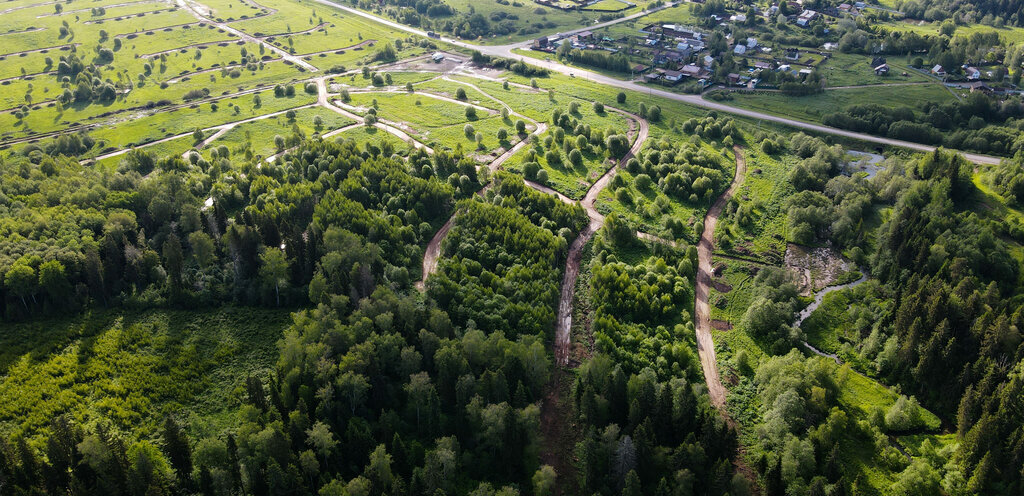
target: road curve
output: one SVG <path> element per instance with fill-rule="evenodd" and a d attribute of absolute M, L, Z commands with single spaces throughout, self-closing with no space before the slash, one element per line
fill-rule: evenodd
<path fill-rule="evenodd" d="M 709 291 L 713 270 L 711 262 L 713 247 L 714 233 L 718 218 L 728 201 L 744 182 L 746 171 L 746 163 L 740 147 L 734 146 L 736 161 L 736 172 L 733 180 L 728 189 L 722 193 L 709 210 L 705 218 L 703 231 L 697 247 L 698 257 L 698 265 L 695 294 L 695 326 L 698 351 L 710 398 L 713 405 L 720 409 L 725 407 L 725 390 L 719 375 L 711 331 L 709 300 Z"/>
<path fill-rule="evenodd" d="M 419 291 L 424 291 L 427 279 L 436 271 L 440 254 L 441 244 L 453 225 L 457 212 L 454 212 L 448 220 L 435 234 L 428 244 L 424 254 L 421 279 L 414 284 Z M 495 172 L 504 162 L 529 143 L 529 135 L 522 138 L 519 142 L 492 161 L 487 167 L 491 173 Z M 547 127 L 546 123 L 535 122 L 536 129 L 534 133 L 538 135 L 546 131 Z M 493 184 L 493 181 L 479 191 L 478 195 L 483 196 Z"/>
<path fill-rule="evenodd" d="M 564 74 L 573 74 L 609 86 L 638 92 L 725 113 L 772 122 L 809 131 L 833 135 L 878 144 L 903 148 L 923 152 L 929 152 L 935 150 L 934 146 L 860 133 L 730 106 L 721 103 L 705 100 L 699 95 L 679 94 L 573 67 L 549 60 L 530 59 L 525 61 L 530 64 Z M 446 37 L 440 37 L 441 41 L 469 50 L 476 50 L 488 55 L 502 57 L 523 59 L 523 57 L 514 53 L 514 49 L 527 47 L 531 42 L 527 41 L 497 46 L 477 45 Z M 393 28 L 426 37 L 425 31 L 407 26 L 372 14 L 335 3 L 329 0 L 313 0 L 319 3 L 370 19 Z M 960 152 L 969 161 L 980 164 L 999 164 L 1001 158 L 979 154 Z M 632 16 L 567 32 L 572 33 L 577 31 L 598 29 L 607 25 L 632 19 Z M 641 12 L 633 15 L 637 17 L 645 12 Z"/>
<path fill-rule="evenodd" d="M 563 277 L 557 315 L 554 349 L 556 366 L 568 366 L 571 348 L 572 302 L 579 273 L 583 249 L 603 223 L 604 217 L 596 209 L 594 205 L 601 191 L 608 185 L 620 166 L 638 153 L 648 136 L 649 126 L 646 120 L 631 114 L 627 114 L 639 122 L 639 131 L 632 146 L 624 156 L 589 188 L 581 203 L 589 218 L 588 225 L 583 229 L 570 246 L 567 256 L 566 265 Z M 615 111 L 621 111 L 605 107 Z"/>

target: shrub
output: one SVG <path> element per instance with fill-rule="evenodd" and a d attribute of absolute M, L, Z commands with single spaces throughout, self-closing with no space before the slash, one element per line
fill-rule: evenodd
<path fill-rule="evenodd" d="M 204 88 L 202 89 L 196 89 L 188 91 L 182 98 L 186 101 L 204 98 L 209 95 L 209 89 Z"/>
<path fill-rule="evenodd" d="M 648 119 L 653 122 L 658 122 L 661 118 L 661 110 L 659 106 L 655 105 L 650 108 L 648 112 Z"/>

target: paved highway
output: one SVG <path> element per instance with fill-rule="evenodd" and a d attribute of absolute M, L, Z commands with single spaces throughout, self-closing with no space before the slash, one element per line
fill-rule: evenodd
<path fill-rule="evenodd" d="M 568 66 L 555 61 L 547 60 L 529 59 L 530 64 L 568 75 L 573 74 L 606 85 L 647 94 L 725 113 L 777 123 L 805 130 L 839 136 L 882 145 L 894 146 L 922 152 L 933 151 L 936 147 L 928 145 L 844 130 L 822 125 L 735 107 L 707 100 L 698 95 L 680 94 Z M 503 45 L 478 45 L 442 36 L 441 41 L 466 49 L 479 51 L 488 55 L 511 58 L 522 57 L 512 51 L 530 46 L 531 41 L 525 41 Z M 425 31 L 407 26 L 372 14 L 335 3 L 329 0 L 313 0 L 319 3 L 370 19 L 393 28 L 426 37 Z M 563 32 L 569 34 L 587 30 L 592 30 L 634 19 L 650 13 L 650 11 L 641 11 L 629 16 L 606 22 Z M 961 152 L 966 159 L 979 164 L 998 164 L 1001 158 L 971 153 Z M 666 8 L 677 4 L 673 3 L 660 8 Z"/>

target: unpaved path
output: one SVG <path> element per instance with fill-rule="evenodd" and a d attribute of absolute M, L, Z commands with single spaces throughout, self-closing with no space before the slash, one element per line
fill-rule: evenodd
<path fill-rule="evenodd" d="M 116 34 L 113 38 L 118 39 L 132 39 L 143 36 L 149 36 L 165 32 L 171 32 L 177 29 L 181 29 L 190 28 L 196 26 L 201 26 L 205 23 L 197 21 L 198 22 L 184 23 L 164 26 L 154 29 Z M 158 52 L 161 53 L 170 53 L 168 52 Z M 178 51 L 178 49 L 170 51 Z"/>
<path fill-rule="evenodd" d="M 425 290 L 425 284 L 430 275 L 436 272 L 440 251 L 441 244 L 447 235 L 454 222 L 457 212 L 454 212 L 448 220 L 438 231 L 429 242 L 424 254 L 421 279 L 415 285 L 417 289 L 421 291 Z M 529 143 L 529 134 L 494 160 L 487 167 L 491 173 L 495 172 L 502 164 Z M 547 128 L 547 124 L 537 122 L 536 127 L 536 134 L 542 134 Z M 477 194 L 482 195 L 494 184 L 490 183 Z"/>
<path fill-rule="evenodd" d="M 583 248 L 602 225 L 604 218 L 595 208 L 595 203 L 600 193 L 610 182 L 619 168 L 639 152 L 647 138 L 649 130 L 647 120 L 628 114 L 639 123 L 639 131 L 630 149 L 623 157 L 589 188 L 581 203 L 589 218 L 589 222 L 573 242 L 569 249 L 562 283 L 557 316 L 554 348 L 556 365 L 563 367 L 569 364 L 571 346 L 570 333 L 572 322 L 572 303 L 581 262 Z"/>
<path fill-rule="evenodd" d="M 318 90 L 318 105 L 359 122 L 364 121 L 363 117 L 343 109 L 329 101 L 329 97 L 326 86 L 326 75 L 315 79 Z M 423 149 L 432 155 L 434 152 L 432 148 L 420 142 L 388 121 L 380 119 L 374 125 L 374 126 L 387 132 L 412 145 L 416 148 Z"/>
<path fill-rule="evenodd" d="M 0 54 L 0 60 L 2 60 L 13 57 L 18 57 L 33 53 L 47 53 L 52 50 L 65 51 L 70 49 L 73 47 L 77 47 L 81 45 L 81 43 L 71 43 L 67 44 L 33 49 L 10 53 Z"/>
<path fill-rule="evenodd" d="M 317 72 L 318 68 L 307 62 L 300 57 L 294 55 L 262 39 L 249 34 L 231 26 L 226 23 L 217 21 L 203 15 L 199 9 L 203 9 L 209 12 L 210 8 L 198 2 L 190 0 L 176 0 L 177 4 L 184 8 L 200 21 L 205 21 L 226 32 L 234 35 L 247 42 L 262 45 L 286 60 L 301 67 L 306 70 L 312 72 Z"/>
<path fill-rule="evenodd" d="M 736 173 L 729 188 L 723 192 L 708 211 L 704 221 L 704 228 L 697 247 L 698 255 L 698 266 L 695 295 L 695 324 L 698 351 L 711 402 L 716 408 L 723 409 L 725 405 L 725 390 L 719 375 L 711 331 L 710 312 L 708 300 L 712 274 L 712 258 L 714 234 L 718 219 L 728 201 L 744 182 L 746 171 L 746 163 L 739 146 L 733 146 L 736 159 Z"/>
<path fill-rule="evenodd" d="M 72 10 L 63 10 L 59 12 L 50 13 L 36 16 L 37 18 L 56 17 L 78 13 L 92 11 L 93 6 L 89 8 L 85 8 Z M 136 1 L 98 6 L 106 9 L 110 9 L 148 3 L 160 3 L 160 0 L 142 0 Z M 46 5 L 44 4 L 37 4 L 32 6 Z"/>
<path fill-rule="evenodd" d="M 226 65 L 180 74 L 170 79 L 163 81 L 169 84 L 173 84 L 207 73 L 214 72 L 229 71 L 238 68 L 240 69 L 245 68 L 245 64 L 235 64 L 231 65 Z M 260 61 L 264 64 L 282 61 L 284 59 L 278 58 L 264 61 Z"/>
<path fill-rule="evenodd" d="M 53 70 L 52 71 L 48 71 L 28 74 L 12 77 L 0 79 L 0 84 L 6 83 L 11 81 L 22 80 L 31 80 L 36 77 L 48 75 L 56 74 L 57 71 Z"/>
<path fill-rule="evenodd" d="M 114 22 L 161 13 L 175 11 L 178 7 L 171 7 L 169 8 L 165 8 L 131 14 L 120 15 L 115 17 L 110 17 L 86 20 L 81 23 L 87 25 L 96 24 L 102 24 L 106 22 Z"/>
<path fill-rule="evenodd" d="M 336 54 L 340 52 L 343 53 L 348 50 L 359 48 L 378 41 L 375 39 L 367 39 L 356 44 L 344 47 L 307 53 L 299 55 L 301 57 L 306 57 L 317 56 L 323 54 Z M 358 72 L 359 71 L 348 71 L 342 74 L 337 74 L 334 76 L 340 76 L 347 74 Z M 379 66 L 374 69 L 379 70 L 386 66 Z"/>
<path fill-rule="evenodd" d="M 25 29 L 16 31 L 11 31 L 0 33 L 0 36 L 14 35 L 23 34 L 40 31 L 48 29 L 44 27 L 33 27 Z"/>
<path fill-rule="evenodd" d="M 0 15 L 10 13 L 18 10 L 22 10 L 32 8 L 60 3 L 63 3 L 59 1 L 51 1 L 31 4 L 18 6 L 2 10 L 0 10 Z"/>

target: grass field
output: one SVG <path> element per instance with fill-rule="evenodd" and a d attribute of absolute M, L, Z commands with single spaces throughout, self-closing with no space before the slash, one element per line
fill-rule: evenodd
<path fill-rule="evenodd" d="M 306 108 L 297 110 L 295 120 L 289 120 L 284 114 L 271 118 L 240 124 L 209 144 L 202 154 L 209 158 L 211 148 L 223 145 L 228 147 L 232 154 L 251 152 L 253 156 L 268 157 L 277 153 L 274 142 L 276 136 L 290 137 L 295 126 L 303 136 L 326 133 L 355 122 L 325 108 Z M 319 116 L 324 124 L 318 130 L 314 123 L 315 118 Z"/>
<path fill-rule="evenodd" d="M 397 150 L 403 150 L 409 145 L 393 135 L 376 128 L 364 126 L 340 133 L 334 136 L 334 140 L 346 140 L 350 139 L 361 145 L 368 144 L 379 147 L 384 143 L 388 143 Z"/>
<path fill-rule="evenodd" d="M 533 38 L 538 34 L 583 27 L 594 22 L 603 12 L 571 11 L 564 11 L 548 7 L 543 7 L 531 1 L 521 1 L 504 5 L 491 1 L 482 2 L 471 0 L 444 0 L 447 4 L 451 6 L 459 13 L 464 13 L 474 11 L 489 18 L 492 13 L 503 12 L 517 16 L 518 20 L 513 21 L 515 28 L 515 32 L 502 36 L 494 36 L 477 40 L 468 40 L 486 44 L 501 44 L 525 40 Z"/>
<path fill-rule="evenodd" d="M 277 358 L 276 341 L 290 321 L 287 311 L 249 308 L 227 308 L 216 310 L 95 311 L 78 317 L 39 321 L 26 324 L 7 324 L 0 359 L 5 374 L 0 381 L 0 431 L 6 435 L 23 434 L 32 439 L 47 430 L 54 417 L 64 413 L 83 425 L 104 419 L 125 432 L 143 438 L 153 434 L 168 413 L 185 413 L 196 430 L 222 427 L 231 407 L 238 406 L 239 392 L 248 374 L 268 372 Z"/>
<path fill-rule="evenodd" d="M 980 24 L 958 25 L 953 36 L 969 36 L 975 33 L 986 33 L 997 32 L 1002 43 L 1016 44 L 1024 41 L 1024 28 L 1014 27 L 997 28 Z M 894 21 L 877 24 L 882 27 L 898 31 L 909 32 L 915 32 L 922 35 L 929 35 L 938 36 L 941 23 L 912 20 Z"/>
<path fill-rule="evenodd" d="M 850 105 L 864 103 L 873 103 L 891 107 L 908 106 L 916 107 L 927 101 L 943 103 L 956 98 L 947 89 L 939 84 L 894 86 L 827 90 L 821 94 L 799 97 L 791 97 L 776 93 L 731 93 L 732 99 L 722 103 L 742 108 L 814 122 L 820 122 L 824 116 Z"/>
<path fill-rule="evenodd" d="M 788 173 L 798 159 L 791 155 L 767 156 L 754 147 L 749 147 L 744 150 L 747 166 L 747 175 L 743 184 L 734 198 L 752 207 L 750 218 L 745 224 L 738 224 L 733 215 L 720 218 L 716 237 L 719 249 L 729 254 L 758 260 L 766 263 L 777 264 L 781 263 L 786 249 L 786 201 L 795 191 L 788 179 Z M 729 239 L 728 243 L 723 243 L 720 232 L 726 234 Z"/>
<path fill-rule="evenodd" d="M 589 6 L 585 9 L 593 11 L 599 11 L 617 12 L 632 8 L 634 7 L 619 0 L 602 0 Z"/>
<path fill-rule="evenodd" d="M 78 125 L 95 125 L 94 137 L 105 139 L 106 145 L 114 147 L 136 145 L 192 129 L 282 110 L 274 105 L 239 105 L 241 112 L 222 112 L 214 118 L 203 114 L 209 103 L 200 103 L 187 122 L 177 121 L 174 115 L 166 116 L 155 102 L 181 104 L 187 95 L 203 91 L 206 100 L 307 78 L 309 72 L 268 49 L 267 41 L 247 42 L 212 23 L 199 20 L 189 10 L 154 1 L 120 5 L 120 0 L 62 2 L 60 14 L 52 4 L 35 5 L 21 0 L 3 17 L 10 34 L 4 35 L 0 71 L 0 144 L 57 132 Z M 358 49 L 342 50 L 372 37 L 374 44 L 408 40 L 407 34 L 304 0 L 213 0 L 195 5 L 198 11 L 215 19 L 235 20 L 230 26 L 256 36 L 276 35 L 272 43 L 298 54 L 328 52 L 308 57 L 315 66 L 325 69 L 341 65 L 356 66 L 370 61 L 376 49 L 368 44 Z M 118 93 L 115 99 L 53 103 L 64 91 L 57 70 L 61 56 L 77 55 L 84 64 L 96 63 L 101 77 L 116 86 Z M 113 60 L 94 60 L 96 46 L 112 50 Z M 421 53 L 425 49 L 407 42 L 398 57 Z M 42 47 L 51 49 L 21 53 Z M 183 109 L 169 114 L 188 114 Z M 91 10 L 105 6 L 105 12 Z M 18 109 L 27 104 L 27 112 Z"/>
<path fill-rule="evenodd" d="M 871 67 L 872 56 L 849 54 L 834 51 L 828 61 L 818 66 L 818 71 L 826 77 L 828 87 L 889 84 L 919 82 L 935 82 L 937 80 L 910 68 L 907 58 L 888 56 L 887 63 L 891 69 L 888 77 L 877 76 Z M 904 72 L 908 76 L 902 76 Z"/>

